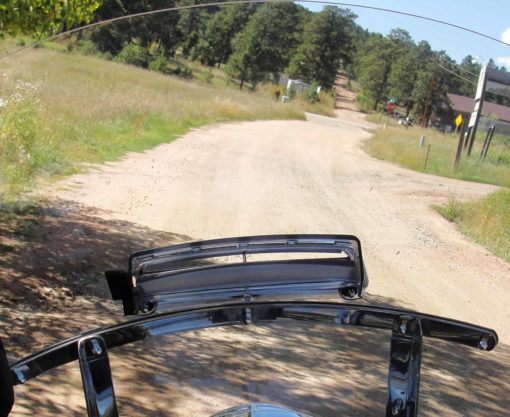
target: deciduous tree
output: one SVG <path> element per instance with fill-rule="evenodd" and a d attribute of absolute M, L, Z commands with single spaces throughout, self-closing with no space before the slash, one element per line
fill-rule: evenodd
<path fill-rule="evenodd" d="M 94 12 L 101 4 L 101 0 L 19 0 L 17 1 L 2 1 L 0 4 L 0 34 L 17 35 L 28 35 L 38 37 L 44 37 L 71 28 L 80 24 L 89 22 L 92 19 Z"/>

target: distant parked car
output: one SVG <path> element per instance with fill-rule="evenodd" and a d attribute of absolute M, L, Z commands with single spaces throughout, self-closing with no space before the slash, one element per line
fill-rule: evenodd
<path fill-rule="evenodd" d="M 412 126 L 414 122 L 412 118 L 401 115 L 399 117 L 398 123 L 399 125 L 408 126 Z"/>

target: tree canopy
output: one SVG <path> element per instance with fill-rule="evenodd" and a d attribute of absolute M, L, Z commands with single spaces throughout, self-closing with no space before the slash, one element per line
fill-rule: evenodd
<path fill-rule="evenodd" d="M 277 81 L 282 73 L 328 89 L 333 87 L 339 69 L 343 68 L 349 77 L 358 81 L 365 97 L 369 97 L 373 110 L 381 107 L 390 99 L 404 107 L 407 115 L 411 114 L 427 122 L 431 115 L 444 112 L 448 92 L 473 97 L 481 65 L 469 54 L 458 64 L 443 51 L 433 51 L 427 41 L 415 42 L 406 30 L 399 28 L 392 29 L 386 36 L 365 30 L 356 24 L 356 16 L 350 10 L 328 5 L 318 12 L 312 12 L 294 3 L 257 4 L 214 5 L 134 18 L 99 27 L 84 35 L 100 52 L 124 62 L 168 72 L 168 61 L 177 54 L 210 66 L 224 66 L 232 81 L 237 82 L 241 88 L 248 83 L 253 89 L 262 81 Z M 197 5 L 207 0 L 21 0 L 0 3 L 0 34 L 18 35 L 25 34 L 41 37 L 71 28 L 88 21 L 98 21 L 126 15 L 182 5 Z M 490 99 L 502 104 L 508 104 L 509 98 L 487 94 Z M 493 60 L 490 65 L 497 68 Z"/>
<path fill-rule="evenodd" d="M 332 6 L 326 6 L 322 11 L 313 15 L 305 25 L 302 42 L 293 56 L 288 67 L 289 75 L 317 82 L 326 88 L 330 88 L 334 83 L 336 75 L 341 63 L 347 64 L 351 60 L 352 46 L 351 34 L 355 16 L 351 11 Z"/>
<path fill-rule="evenodd" d="M 301 39 L 303 18 L 303 8 L 293 3 L 286 3 L 274 4 L 268 3 L 261 6 L 253 15 L 243 30 L 236 35 L 232 42 L 233 52 L 228 62 L 228 69 L 231 76 L 239 80 L 241 87 L 247 80 L 255 85 L 269 75 L 277 80 L 277 75 L 284 70 Z"/>
<path fill-rule="evenodd" d="M 28 35 L 38 37 L 44 37 L 73 27 L 82 23 L 90 22 L 93 17 L 95 12 L 101 4 L 101 0 L 20 0 L 16 1 L 2 1 L 0 4 L 0 35 Z"/>

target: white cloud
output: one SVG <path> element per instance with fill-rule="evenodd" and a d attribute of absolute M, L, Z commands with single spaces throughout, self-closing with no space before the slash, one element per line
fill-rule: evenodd
<path fill-rule="evenodd" d="M 510 43 L 510 27 L 508 27 L 502 32 L 501 36 L 501 40 L 506 43 Z"/>
<path fill-rule="evenodd" d="M 496 58 L 496 62 L 498 65 L 502 65 L 506 67 L 508 69 L 510 69 L 510 56 L 502 56 Z"/>

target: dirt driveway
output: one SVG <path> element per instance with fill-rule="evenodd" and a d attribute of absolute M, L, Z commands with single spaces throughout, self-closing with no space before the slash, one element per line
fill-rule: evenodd
<path fill-rule="evenodd" d="M 302 233 L 343 233 L 360 237 L 370 278 L 368 298 L 375 303 L 395 305 L 491 326 L 499 332 L 501 344 L 494 353 L 482 357 L 476 352 L 429 343 L 426 356 L 422 397 L 422 415 L 505 416 L 510 406 L 508 395 L 510 312 L 508 305 L 510 265 L 463 237 L 453 226 L 434 212 L 430 205 L 446 202 L 451 195 L 463 198 L 476 198 L 493 191 L 495 187 L 415 173 L 371 158 L 360 147 L 369 136 L 365 121 L 350 117 L 346 122 L 311 115 L 308 121 L 276 121 L 224 124 L 195 131 L 176 141 L 139 154 L 130 154 L 118 162 L 110 163 L 61 182 L 53 197 L 85 214 L 92 210 L 95 216 L 75 220 L 85 236 L 94 221 L 110 231 L 85 241 L 90 263 L 103 253 L 107 257 L 119 247 L 124 252 L 139 246 L 181 241 L 251 234 Z M 147 348 L 155 357 L 144 356 L 144 349 L 130 353 L 135 365 L 129 366 L 113 356 L 113 366 L 126 415 L 204 415 L 244 401 L 275 401 L 319 416 L 356 415 L 383 415 L 387 343 L 376 339 L 360 342 L 348 335 L 317 328 L 294 339 L 276 340 L 281 330 L 247 330 L 245 335 L 218 329 L 206 336 L 190 335 L 162 347 L 154 343 Z M 53 411 L 65 410 L 71 415 L 79 415 L 83 404 L 76 406 L 69 391 L 56 396 L 49 383 L 41 382 L 37 390 L 18 404 L 17 415 L 32 414 L 34 401 L 46 395 L 56 401 Z M 75 368 L 63 372 L 61 381 L 80 381 Z M 128 384 L 138 384 L 139 410 Z M 172 368 L 175 363 L 185 364 L 192 374 L 182 375 L 182 369 Z M 351 350 L 353 356 L 334 353 L 337 346 Z M 79 316 L 79 296 L 72 310 Z M 158 377 L 164 364 L 171 370 Z M 88 316 L 99 305 L 89 305 Z M 155 394 L 157 403 L 145 401 Z M 118 253 L 109 262 L 119 261 Z"/>

